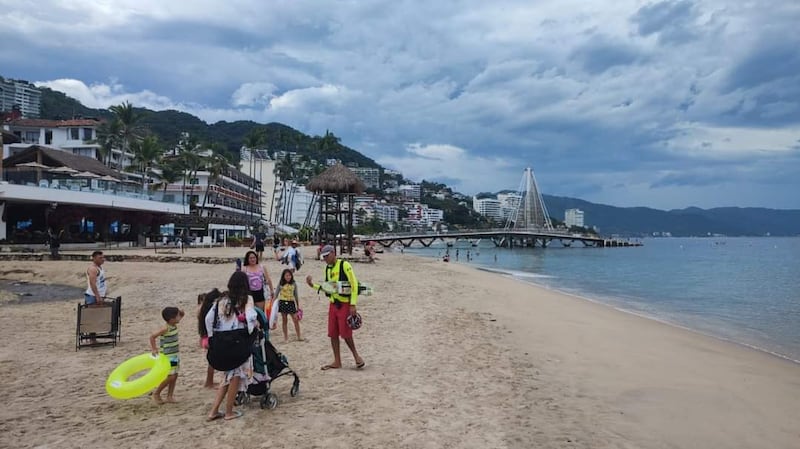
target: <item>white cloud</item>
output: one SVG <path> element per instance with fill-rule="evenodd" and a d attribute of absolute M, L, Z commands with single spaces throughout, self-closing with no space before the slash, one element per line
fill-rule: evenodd
<path fill-rule="evenodd" d="M 407 146 L 403 155 L 396 157 L 389 156 L 380 158 L 378 162 L 387 167 L 401 171 L 406 178 L 419 182 L 423 180 L 434 181 L 445 181 L 456 190 L 466 194 L 474 194 L 481 191 L 499 190 L 517 186 L 522 174 L 520 162 L 506 158 L 493 158 L 472 154 L 464 149 L 445 144 L 432 144 L 426 145 L 415 143 Z M 514 181 L 509 184 L 510 179 Z"/>
<path fill-rule="evenodd" d="M 0 0 L 0 67 L 13 72 L 0 75 L 39 80 L 96 108 L 128 101 L 147 108 L 184 110 L 209 122 L 244 119 L 281 122 L 313 135 L 331 129 L 346 144 L 415 177 L 457 178 L 461 189 L 477 191 L 514 187 L 523 167 L 533 165 L 546 192 L 596 193 L 611 203 L 673 204 L 670 194 L 689 204 L 692 198 L 707 196 L 710 204 L 758 198 L 800 208 L 800 199 L 757 180 L 762 177 L 738 178 L 733 189 L 725 175 L 747 166 L 768 170 L 752 161 L 765 156 L 799 170 L 796 152 L 800 97 L 794 59 L 758 62 L 770 45 L 784 45 L 773 54 L 789 54 L 800 45 L 795 29 L 800 13 L 794 2 L 737 3 L 721 0 L 657 5 L 657 1 L 509 0 L 446 0 L 413 4 L 388 0 L 369 2 L 336 2 L 335 8 L 307 0 L 268 2 L 250 0 L 179 2 L 127 0 L 13 2 Z M 712 196 L 648 178 L 648 173 L 675 183 L 700 160 L 710 171 L 696 175 L 716 179 L 726 189 L 704 187 Z M 781 79 L 781 66 L 790 74 Z M 737 78 L 752 85 L 736 85 Z"/>
<path fill-rule="evenodd" d="M 118 104 L 127 101 L 138 107 L 144 107 L 155 110 L 174 109 L 185 109 L 183 105 L 176 104 L 166 97 L 147 90 L 134 93 L 125 92 L 124 86 L 113 81 L 108 84 L 99 83 L 88 85 L 79 80 L 71 79 L 58 79 L 50 81 L 40 81 L 33 83 L 39 86 L 46 87 L 63 93 L 78 100 L 84 105 L 91 108 L 107 108 L 112 105 Z"/>
<path fill-rule="evenodd" d="M 254 83 L 244 83 L 232 94 L 232 104 L 235 106 L 252 106 L 258 104 L 269 104 L 271 97 L 273 99 L 276 86 L 271 83 L 265 82 L 258 82 Z"/>

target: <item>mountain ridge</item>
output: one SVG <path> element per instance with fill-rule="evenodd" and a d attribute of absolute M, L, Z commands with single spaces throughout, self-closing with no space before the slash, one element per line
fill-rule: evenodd
<path fill-rule="evenodd" d="M 689 207 L 681 209 L 663 210 L 647 207 L 622 207 L 593 203 L 582 199 L 547 195 L 543 195 L 546 205 L 551 216 L 562 220 L 566 209 L 578 208 L 584 211 L 586 226 L 596 226 L 601 233 L 609 235 L 640 236 L 668 233 L 674 236 L 705 236 L 717 234 L 735 236 L 800 236 L 800 210 L 791 210 L 748 207 L 722 207 L 707 209 Z M 181 132 L 187 132 L 201 139 L 222 143 L 228 151 L 235 154 L 237 158 L 245 136 L 255 128 L 263 128 L 267 137 L 266 148 L 278 148 L 307 155 L 318 160 L 335 157 L 345 162 L 354 162 L 362 166 L 383 169 L 377 162 L 355 150 L 339 143 L 336 138 L 335 150 L 326 154 L 320 148 L 321 136 L 310 136 L 283 124 L 275 123 L 262 124 L 248 120 L 231 122 L 221 121 L 210 124 L 189 113 L 174 110 L 156 111 L 140 108 L 136 108 L 146 113 L 143 123 L 168 147 L 176 144 Z M 112 115 L 108 110 L 90 108 L 63 93 L 42 86 L 42 119 L 66 119 L 78 116 L 110 119 Z"/>

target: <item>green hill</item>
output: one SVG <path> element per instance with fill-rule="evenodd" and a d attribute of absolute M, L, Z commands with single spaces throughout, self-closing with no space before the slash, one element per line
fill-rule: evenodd
<path fill-rule="evenodd" d="M 174 148 L 183 132 L 187 132 L 203 141 L 220 143 L 238 160 L 239 152 L 245 137 L 255 128 L 261 128 L 265 131 L 266 141 L 265 147 L 271 152 L 280 151 L 294 151 L 301 155 L 306 155 L 312 159 L 321 161 L 327 158 L 336 158 L 345 163 L 355 163 L 362 167 L 383 168 L 372 159 L 336 141 L 329 140 L 327 148 L 322 143 L 324 138 L 320 136 L 310 136 L 285 125 L 277 123 L 261 124 L 252 121 L 220 122 L 209 124 L 191 114 L 174 110 L 154 111 L 142 108 L 141 112 L 146 113 L 142 123 L 168 148 Z M 42 88 L 41 119 L 66 119 L 80 117 L 94 117 L 107 119 L 113 116 L 108 110 L 88 108 L 76 100 L 62 93 L 46 88 Z"/>
<path fill-rule="evenodd" d="M 625 208 L 592 203 L 580 199 L 543 195 L 550 216 L 563 221 L 565 209 L 578 208 L 584 211 L 586 226 L 596 226 L 603 235 L 645 236 L 667 232 L 675 236 L 705 236 L 711 234 L 762 236 L 760 235 L 789 236 L 800 235 L 800 210 L 780 210 L 761 208 L 721 208 L 707 209 L 691 208 L 667 211 L 643 207 Z M 278 123 L 260 124 L 252 121 L 220 122 L 209 124 L 193 115 L 175 110 L 153 111 L 142 109 L 146 114 L 144 123 L 169 149 L 176 144 L 182 132 L 187 132 L 206 142 L 219 142 L 238 159 L 244 137 L 256 128 L 262 128 L 266 136 L 266 148 L 270 151 L 293 151 L 317 161 L 336 157 L 346 163 L 354 162 L 363 167 L 381 168 L 374 160 L 342 144 L 333 136 L 323 145 L 324 137 L 307 135 L 288 126 Z M 62 93 L 42 87 L 42 119 L 66 119 L 74 117 L 111 118 L 111 113 L 106 110 L 89 108 Z M 430 204 L 447 210 L 453 222 L 473 227 L 481 220 L 464 207 L 447 207 L 443 204 Z M 494 194 L 481 193 L 477 196 L 494 196 Z"/>

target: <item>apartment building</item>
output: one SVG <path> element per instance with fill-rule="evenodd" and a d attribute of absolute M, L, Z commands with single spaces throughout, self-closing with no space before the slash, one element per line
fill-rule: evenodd
<path fill-rule="evenodd" d="M 376 168 L 360 167 L 348 167 L 352 172 L 358 176 L 367 188 L 379 189 L 381 185 L 381 180 L 380 169 Z"/>
<path fill-rule="evenodd" d="M 100 153 L 100 144 L 94 142 L 97 138 L 97 129 L 102 122 L 94 119 L 51 120 L 39 119 L 17 119 L 3 125 L 5 130 L 19 137 L 21 141 L 19 143 L 4 145 L 3 156 L 5 158 L 18 153 L 34 145 L 40 145 L 65 151 L 75 155 L 88 157 L 105 162 L 110 167 L 120 170 L 124 169 L 132 164 L 133 156 L 132 152 L 125 152 L 120 149 L 113 149 L 106 162 Z"/>
<path fill-rule="evenodd" d="M 13 110 L 15 106 L 18 108 L 23 118 L 37 118 L 40 116 L 41 102 L 41 90 L 26 81 L 0 78 L 0 112 L 9 112 Z"/>
<path fill-rule="evenodd" d="M 565 212 L 565 225 L 568 227 L 576 226 L 579 227 L 584 227 L 584 211 L 577 209 L 566 209 Z"/>
<path fill-rule="evenodd" d="M 503 216 L 501 207 L 501 203 L 498 199 L 488 198 L 481 199 L 473 198 L 473 209 L 480 214 L 486 217 L 497 220 L 501 220 Z"/>

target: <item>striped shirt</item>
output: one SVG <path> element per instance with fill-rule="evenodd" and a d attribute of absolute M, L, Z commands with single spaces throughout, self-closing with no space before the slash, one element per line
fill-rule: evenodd
<path fill-rule="evenodd" d="M 178 332 L 177 326 L 167 325 L 167 331 L 161 336 L 160 341 L 160 348 L 162 353 L 169 356 L 172 355 L 177 355 L 179 351 Z"/>

